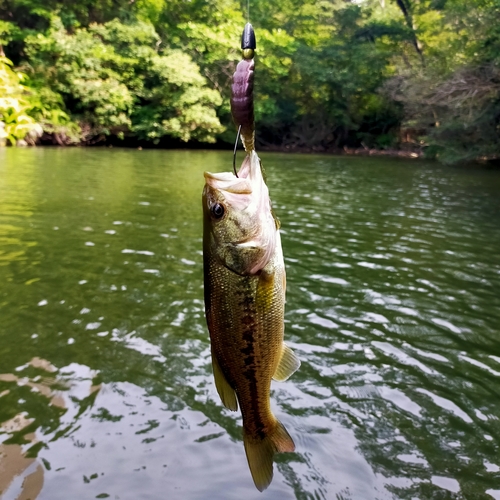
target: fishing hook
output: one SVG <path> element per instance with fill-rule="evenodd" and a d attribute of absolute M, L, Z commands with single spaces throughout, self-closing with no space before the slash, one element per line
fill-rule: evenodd
<path fill-rule="evenodd" d="M 243 126 L 239 125 L 236 138 L 233 154 L 233 170 L 236 177 L 238 178 L 237 172 L 236 169 L 236 157 L 238 142 L 240 137 L 241 127 Z"/>

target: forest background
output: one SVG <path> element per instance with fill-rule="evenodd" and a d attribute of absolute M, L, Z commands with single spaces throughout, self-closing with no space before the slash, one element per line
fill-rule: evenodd
<path fill-rule="evenodd" d="M 500 0 L 292 0 L 250 1 L 250 17 L 257 34 L 256 79 L 256 117 L 258 124 L 258 146 L 291 150 L 334 151 L 352 148 L 410 151 L 449 162 L 500 158 Z M 241 56 L 239 46 L 242 29 L 247 19 L 247 1 L 215 0 L 0 0 L 0 144 L 81 144 L 166 145 L 234 142 L 235 131 L 230 116 L 229 100 L 231 77 Z"/>

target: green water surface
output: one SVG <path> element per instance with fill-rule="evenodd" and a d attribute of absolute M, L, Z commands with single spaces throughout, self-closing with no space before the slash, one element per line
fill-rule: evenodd
<path fill-rule="evenodd" d="M 241 417 L 223 407 L 214 388 L 203 302 L 201 200 L 204 170 L 231 170 L 230 152 L 38 148 L 0 150 L 0 498 L 5 499 L 246 499 L 500 499 L 500 172 L 447 168 L 431 163 L 394 159 L 262 154 L 275 209 L 282 222 L 282 240 L 287 270 L 286 340 L 303 362 L 299 371 L 285 383 L 273 383 L 272 407 L 296 441 L 296 453 L 277 455 L 274 480 L 268 490 L 259 494 L 251 480 L 241 438 Z"/>

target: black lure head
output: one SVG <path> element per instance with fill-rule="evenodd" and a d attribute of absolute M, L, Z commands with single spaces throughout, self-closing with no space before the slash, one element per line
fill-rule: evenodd
<path fill-rule="evenodd" d="M 243 55 L 244 59 L 252 59 L 254 56 L 254 52 L 256 48 L 256 39 L 254 30 L 251 24 L 247 23 L 244 28 L 242 35 L 241 42 L 241 48 L 243 51 Z"/>

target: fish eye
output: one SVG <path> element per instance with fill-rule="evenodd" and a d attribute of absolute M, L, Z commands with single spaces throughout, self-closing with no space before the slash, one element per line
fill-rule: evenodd
<path fill-rule="evenodd" d="M 210 209 L 212 216 L 216 219 L 221 219 L 223 216 L 225 211 L 223 205 L 222 205 L 218 203 L 214 203 L 210 208 Z"/>

